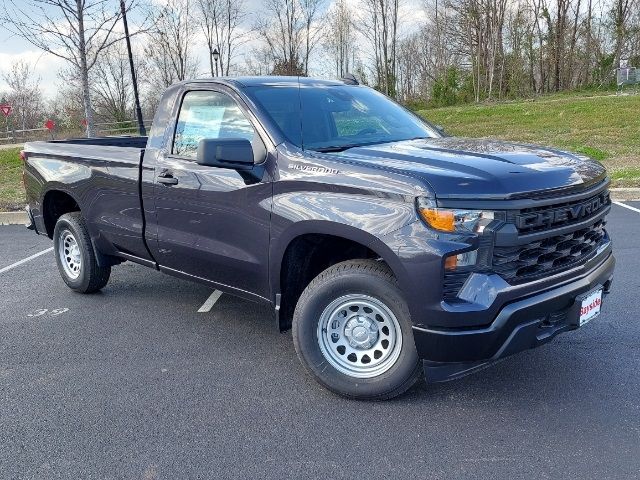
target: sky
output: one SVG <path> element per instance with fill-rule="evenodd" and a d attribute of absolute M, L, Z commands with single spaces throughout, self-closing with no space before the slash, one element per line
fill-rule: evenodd
<path fill-rule="evenodd" d="M 50 99 L 55 98 L 61 81 L 58 77 L 58 72 L 68 66 L 67 62 L 53 55 L 43 52 L 24 39 L 14 35 L 8 29 L 0 27 L 0 92 L 6 90 L 6 84 L 1 75 L 8 71 L 13 63 L 19 60 L 27 61 L 33 68 L 36 76 L 40 77 L 40 86 L 46 97 Z M 405 29 L 415 27 L 425 16 L 425 12 L 419 7 L 421 0 L 404 0 L 402 17 L 405 22 Z M 202 76 L 208 76 L 207 48 L 201 37 L 196 43 L 195 52 L 200 61 Z M 316 54 L 315 59 L 311 64 L 311 74 L 315 76 L 331 76 L 330 69 L 323 60 L 322 55 Z M 250 14 L 244 26 L 248 29 L 255 20 L 255 13 L 261 10 L 262 0 L 244 0 Z M 240 51 L 235 62 L 242 62 L 242 56 L 254 47 L 255 43 L 248 43 L 243 47 L 244 52 Z M 28 6 L 27 0 L 16 0 L 17 5 Z M 355 10 L 359 0 L 348 0 Z M 326 0 L 326 8 L 329 8 L 333 0 Z M 134 24 L 130 31 L 135 28 L 135 17 L 129 21 Z M 169 0 L 150 0 L 161 3 Z M 117 5 L 118 0 L 111 0 Z M 2 0 L 3 4 L 7 0 Z M 140 38 L 139 42 L 144 41 Z"/>

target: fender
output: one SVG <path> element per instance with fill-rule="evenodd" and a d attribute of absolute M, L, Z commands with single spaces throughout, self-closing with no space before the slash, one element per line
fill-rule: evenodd
<path fill-rule="evenodd" d="M 287 248 L 295 238 L 308 234 L 324 234 L 342 238 L 364 245 L 373 251 L 388 264 L 400 282 L 404 284 L 407 273 L 397 256 L 397 252 L 384 241 L 384 237 L 408 224 L 412 223 L 417 219 L 413 202 L 404 202 L 394 198 L 373 198 L 367 195 L 353 195 L 327 192 L 315 193 L 297 191 L 274 196 L 269 257 L 272 300 L 280 291 L 280 279 L 282 262 Z"/>

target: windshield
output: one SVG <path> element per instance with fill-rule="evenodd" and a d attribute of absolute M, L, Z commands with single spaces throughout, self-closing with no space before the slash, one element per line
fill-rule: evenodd
<path fill-rule="evenodd" d="M 438 136 L 437 132 L 416 116 L 378 92 L 368 87 L 345 85 L 303 85 L 296 85 L 251 87 L 247 92 L 264 110 L 290 142 L 303 149 L 322 151 L 339 151 L 358 146 L 420 138 L 429 138 Z"/>

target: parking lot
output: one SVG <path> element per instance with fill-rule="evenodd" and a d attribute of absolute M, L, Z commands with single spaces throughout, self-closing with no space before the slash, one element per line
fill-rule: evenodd
<path fill-rule="evenodd" d="M 297 359 L 289 333 L 277 333 L 269 309 L 223 294 L 209 312 L 198 312 L 212 292 L 207 287 L 182 281 L 129 262 L 113 269 L 110 284 L 98 295 L 81 295 L 71 292 L 59 277 L 51 251 L 8 269 L 10 265 L 50 248 L 52 242 L 17 225 L 0 228 L 0 477 L 21 479 L 84 478 L 182 479 L 187 478 L 399 478 L 498 478 L 502 479 L 531 478 L 640 478 L 640 213 L 615 204 L 607 221 L 618 263 L 612 293 L 606 299 L 602 315 L 580 330 L 559 336 L 552 344 L 510 358 L 480 373 L 447 384 L 419 385 L 401 398 L 381 403 L 349 401 L 325 391 L 306 374 Z M 640 209 L 640 203 L 626 203 Z"/>

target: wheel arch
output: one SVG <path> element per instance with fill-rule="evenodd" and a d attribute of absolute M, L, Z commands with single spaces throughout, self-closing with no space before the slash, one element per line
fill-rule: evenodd
<path fill-rule="evenodd" d="M 65 214 L 75 212 L 80 212 L 84 211 L 75 195 L 66 190 L 61 188 L 53 187 L 46 191 L 42 198 L 41 205 L 41 213 L 47 236 L 53 240 L 55 226 L 59 218 Z M 105 267 L 115 265 L 122 262 L 122 260 L 102 253 L 97 249 L 95 242 L 92 241 L 92 247 L 98 266 Z"/>
<path fill-rule="evenodd" d="M 82 211 L 80 204 L 75 196 L 64 189 L 55 187 L 46 191 L 42 197 L 41 206 L 41 210 L 46 233 L 49 238 L 53 238 L 54 229 L 57 221 L 62 215 L 76 211 Z"/>
<path fill-rule="evenodd" d="M 388 266 L 399 281 L 405 276 L 406 272 L 394 251 L 378 237 L 361 229 L 344 224 L 319 220 L 310 220 L 295 223 L 272 244 L 270 255 L 270 273 L 273 297 L 278 309 L 278 325 L 281 331 L 290 328 L 293 311 L 302 291 L 315 276 L 335 264 L 346 260 L 361 259 L 378 259 Z"/>

